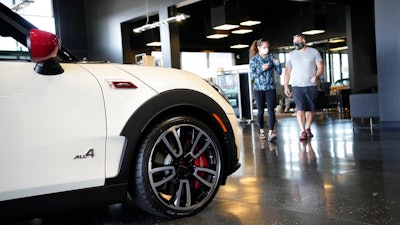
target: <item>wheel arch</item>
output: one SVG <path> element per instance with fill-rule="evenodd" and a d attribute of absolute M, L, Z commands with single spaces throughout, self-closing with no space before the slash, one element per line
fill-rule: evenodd
<path fill-rule="evenodd" d="M 167 116 L 187 114 L 206 122 L 214 132 L 218 139 L 222 149 L 223 159 L 223 173 L 221 177 L 221 184 L 225 184 L 227 176 L 234 172 L 239 166 L 234 134 L 228 118 L 223 110 L 213 99 L 206 95 L 196 91 L 183 89 L 169 91 L 159 94 L 148 101 L 135 111 L 127 122 L 120 134 L 128 139 L 125 153 L 122 161 L 120 173 L 117 177 L 106 179 L 106 185 L 110 185 L 120 183 L 128 183 L 133 158 L 141 141 L 146 133 L 146 130 L 151 128 L 154 123 Z M 216 113 L 228 131 L 224 132 L 216 118 L 212 114 Z"/>

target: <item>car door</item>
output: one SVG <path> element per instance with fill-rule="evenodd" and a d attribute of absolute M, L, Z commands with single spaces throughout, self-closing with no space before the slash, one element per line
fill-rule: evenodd
<path fill-rule="evenodd" d="M 0 62 L 0 166 L 0 200 L 4 200 L 77 189 L 103 185 L 105 174 L 105 156 L 106 124 L 104 104 L 101 88 L 96 79 L 89 72 L 74 64 L 63 64 L 64 73 L 57 75 L 40 75 L 34 71 L 35 63 L 11 60 L 4 61 Z"/>

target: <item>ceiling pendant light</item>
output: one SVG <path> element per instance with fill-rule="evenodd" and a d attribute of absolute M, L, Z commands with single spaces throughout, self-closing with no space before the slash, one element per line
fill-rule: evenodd
<path fill-rule="evenodd" d="M 175 14 L 175 16 L 172 16 L 166 19 L 149 24 L 149 15 L 148 4 L 148 0 L 146 0 L 146 18 L 147 16 L 146 24 L 139 27 L 133 29 L 134 34 L 135 33 L 139 33 L 156 28 L 161 26 L 162 25 L 175 22 L 179 22 L 191 17 L 189 15 L 181 13 Z"/>
<path fill-rule="evenodd" d="M 141 33 L 141 32 L 159 27 L 164 24 L 166 24 L 174 22 L 178 22 L 186 19 L 191 17 L 188 15 L 184 14 L 180 13 L 182 14 L 177 14 L 176 16 L 170 17 L 164 20 L 155 22 L 150 24 L 146 24 L 137 28 L 133 29 L 133 32 L 137 33 Z"/>
<path fill-rule="evenodd" d="M 238 15 L 240 15 L 239 8 L 232 6 L 223 5 L 211 9 L 211 24 L 213 28 L 213 29 L 220 30 L 230 30 L 235 29 L 239 27 L 239 24 Z"/>
<path fill-rule="evenodd" d="M 34 3 L 34 0 L 22 0 L 21 2 L 17 3 L 10 8 L 15 12 L 16 12 L 24 8 L 33 3 Z"/>
<path fill-rule="evenodd" d="M 161 46 L 161 42 L 157 41 L 152 41 L 154 42 L 150 42 L 146 44 L 146 46 L 153 47 L 157 47 Z"/>
<path fill-rule="evenodd" d="M 308 16 L 305 20 L 304 26 L 304 30 L 302 33 L 302 34 L 307 35 L 313 35 L 320 34 L 325 32 L 325 16 L 321 14 L 313 14 L 315 15 Z"/>
<path fill-rule="evenodd" d="M 240 23 L 240 25 L 245 26 L 252 26 L 256 25 L 261 24 L 261 21 L 249 20 L 245 21 L 244 21 Z"/>
<path fill-rule="evenodd" d="M 207 36 L 206 37 L 206 38 L 211 39 L 221 39 L 229 36 L 226 34 L 212 34 Z"/>
<path fill-rule="evenodd" d="M 312 13 L 307 14 L 303 16 L 303 30 L 302 34 L 307 35 L 314 35 L 324 33 L 326 24 L 325 19 L 326 21 L 324 5 L 322 3 L 322 9 L 318 11 L 321 11 L 319 12 L 315 12 L 317 5 L 313 5 L 313 9 Z"/>
<path fill-rule="evenodd" d="M 241 29 L 234 30 L 233 29 L 232 34 L 243 34 L 250 33 L 254 30 L 250 29 L 240 28 Z"/>
<path fill-rule="evenodd" d="M 234 49 L 238 49 L 247 48 L 250 46 L 246 44 L 238 44 L 230 46 L 230 48 Z"/>

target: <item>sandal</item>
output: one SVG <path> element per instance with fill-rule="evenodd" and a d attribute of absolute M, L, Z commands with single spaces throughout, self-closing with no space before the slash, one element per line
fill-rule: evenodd
<path fill-rule="evenodd" d="M 275 133 L 273 133 L 268 137 L 268 141 L 271 142 L 272 142 L 276 141 L 277 137 Z"/>
<path fill-rule="evenodd" d="M 260 133 L 260 138 L 261 140 L 265 140 L 266 138 L 265 133 Z"/>

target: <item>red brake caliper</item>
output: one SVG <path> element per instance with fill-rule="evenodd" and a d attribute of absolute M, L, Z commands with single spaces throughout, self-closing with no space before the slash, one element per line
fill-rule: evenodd
<path fill-rule="evenodd" d="M 208 162 L 206 156 L 205 157 L 203 153 L 202 155 L 201 155 L 197 158 L 195 160 L 195 166 L 200 167 L 206 167 L 208 166 Z M 198 180 L 194 180 L 194 189 L 196 189 L 200 188 L 200 182 Z M 205 172 L 198 172 L 198 174 L 199 176 L 203 177 L 205 176 Z"/>

